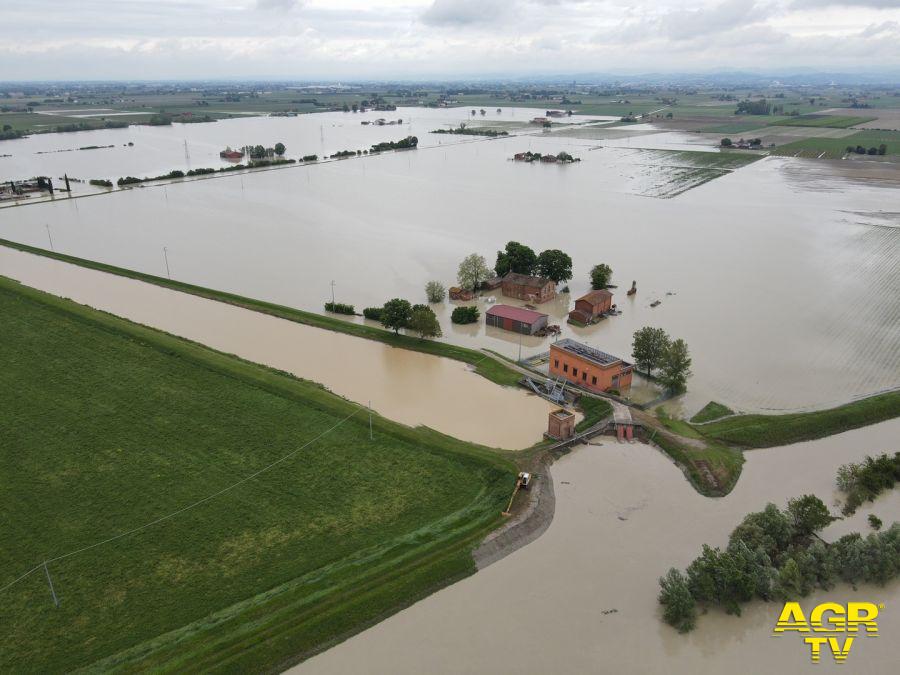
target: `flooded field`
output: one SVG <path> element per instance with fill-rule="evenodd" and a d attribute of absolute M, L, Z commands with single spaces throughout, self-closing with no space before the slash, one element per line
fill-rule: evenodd
<path fill-rule="evenodd" d="M 540 307 L 567 335 L 628 358 L 633 331 L 645 325 L 659 326 L 690 344 L 694 373 L 682 409 L 691 413 L 713 398 L 741 410 L 786 410 L 827 406 L 900 385 L 900 215 L 900 186 L 891 178 L 865 181 L 843 165 L 770 157 L 742 167 L 684 165 L 685 150 L 700 149 L 697 136 L 681 132 L 652 133 L 649 124 L 608 130 L 615 138 L 577 138 L 578 126 L 547 133 L 528 130 L 495 141 L 423 132 L 468 118 L 468 110 L 406 109 L 378 116 L 414 119 L 410 128 L 361 126 L 359 115 L 333 113 L 287 118 L 255 118 L 164 129 L 147 127 L 42 137 L 11 142 L 47 145 L 104 143 L 115 134 L 145 134 L 153 151 L 119 147 L 108 152 L 122 160 L 105 164 L 103 150 L 24 156 L 12 145 L 14 157 L 0 160 L 0 172 L 63 171 L 70 156 L 85 162 L 68 172 L 76 175 L 156 172 L 186 166 L 183 135 L 189 137 L 192 166 L 212 165 L 223 145 L 284 140 L 291 152 L 349 148 L 417 133 L 422 149 L 322 164 L 142 188 L 94 197 L 0 209 L 0 237 L 38 246 L 71 254 L 159 275 L 166 274 L 165 246 L 172 278 L 319 312 L 334 286 L 336 300 L 362 309 L 398 296 L 422 303 L 425 283 L 434 278 L 452 286 L 460 259 L 475 250 L 493 263 L 497 250 L 512 239 L 537 249 L 561 248 L 574 258 L 572 292 Z M 512 358 L 546 352 L 549 342 L 478 325 L 456 326 L 450 323 L 451 302 L 435 306 L 446 340 L 471 347 L 487 347 Z M 583 330 L 564 323 L 573 299 L 588 291 L 588 270 L 599 261 L 612 265 L 620 315 Z M 508 161 L 516 151 L 569 152 L 583 161 L 566 166 Z M 483 123 L 525 121 L 534 111 L 489 111 Z M 623 295 L 633 279 L 638 284 L 636 297 Z M 134 161 L 137 152 L 148 152 L 148 160 Z"/>
<path fill-rule="evenodd" d="M 495 447 L 521 449 L 540 441 L 546 426 L 550 404 L 539 397 L 511 388 L 501 388 L 468 370 L 466 364 L 311 327 L 210 300 L 0 247 L 0 273 L 30 286 L 186 338 L 257 363 L 267 365 L 319 383 L 338 394 L 364 405 L 370 401 L 374 410 L 390 418 L 411 425 L 425 425 L 458 438 Z"/>
<path fill-rule="evenodd" d="M 656 580 L 671 566 L 683 567 L 699 554 L 702 543 L 723 546 L 731 530 L 747 512 L 761 509 L 768 501 L 783 506 L 790 497 L 814 492 L 827 503 L 834 501 L 834 475 L 838 465 L 892 448 L 900 434 L 900 419 L 819 441 L 749 453 L 743 476 L 732 494 L 721 500 L 709 500 L 695 493 L 665 457 L 650 446 L 607 441 L 601 446 L 582 446 L 552 466 L 557 511 L 548 531 L 536 541 L 469 578 L 426 599 L 292 670 L 299 674 L 347 672 L 372 673 L 685 673 L 839 672 L 891 673 L 900 659 L 900 645 L 895 639 L 857 637 L 847 664 L 837 667 L 826 654 L 819 665 L 811 664 L 808 647 L 797 636 L 770 637 L 781 607 L 778 603 L 751 603 L 739 618 L 715 611 L 699 617 L 696 631 L 682 636 L 659 620 Z M 804 599 L 806 612 L 818 602 L 855 600 L 886 604 L 879 617 L 879 632 L 888 637 L 900 629 L 900 581 L 883 588 L 862 586 L 856 591 L 845 585 Z M 900 517 L 900 491 L 894 491 L 825 530 L 822 537 L 830 541 L 850 531 L 870 532 L 865 517 L 874 512 L 887 523 Z"/>

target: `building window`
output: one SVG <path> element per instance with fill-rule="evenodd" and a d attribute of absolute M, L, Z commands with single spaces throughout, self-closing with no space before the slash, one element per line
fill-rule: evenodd
<path fill-rule="evenodd" d="M 573 367 L 573 376 L 577 377 L 578 375 L 578 369 Z"/>
<path fill-rule="evenodd" d="M 597 378 L 598 377 L 594 376 L 592 378 L 592 383 L 595 387 L 597 384 Z"/>
<path fill-rule="evenodd" d="M 585 381 L 587 380 L 587 373 L 588 372 L 584 371 L 582 373 L 582 380 Z"/>
<path fill-rule="evenodd" d="M 617 375 L 612 378 L 612 387 L 614 388 L 618 387 L 619 381 L 619 376 Z"/>
<path fill-rule="evenodd" d="M 559 361 L 560 360 L 556 359 L 554 361 L 554 368 L 559 368 Z"/>
<path fill-rule="evenodd" d="M 568 368 L 569 368 L 568 364 L 564 364 L 563 368 L 563 372 L 568 372 Z"/>

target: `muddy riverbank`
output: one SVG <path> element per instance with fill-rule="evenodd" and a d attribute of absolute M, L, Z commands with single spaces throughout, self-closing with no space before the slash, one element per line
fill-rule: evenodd
<path fill-rule="evenodd" d="M 520 449 L 540 441 L 546 426 L 549 403 L 522 390 L 499 387 L 475 374 L 462 362 L 382 345 L 376 342 L 311 327 L 207 299 L 25 253 L 0 247 L 0 274 L 31 286 L 99 309 L 319 383 L 338 394 L 364 405 L 371 401 L 373 409 L 387 417 L 411 425 L 425 425 L 458 438 L 494 447 Z"/>
<path fill-rule="evenodd" d="M 694 673 L 833 672 L 836 666 L 826 660 L 813 667 L 807 647 L 796 637 L 770 637 L 781 606 L 775 603 L 752 603 L 739 618 L 715 612 L 700 617 L 696 631 L 683 637 L 660 621 L 657 600 L 657 578 L 671 566 L 683 567 L 699 553 L 702 544 L 723 545 L 740 518 L 770 501 L 782 505 L 791 497 L 814 492 L 830 505 L 835 501 L 834 476 L 838 465 L 893 448 L 900 433 L 900 419 L 818 441 L 750 452 L 742 480 L 728 497 L 711 501 L 696 494 L 664 455 L 648 445 L 605 441 L 600 446 L 582 446 L 553 465 L 557 508 L 551 525 L 542 537 L 511 555 L 295 668 L 296 673 L 481 673 Z M 881 640 L 859 638 L 848 663 L 855 672 L 890 673 L 900 657 L 900 645 L 894 637 L 900 629 L 900 582 L 884 588 L 861 587 L 857 592 L 845 585 L 803 600 L 806 610 L 821 601 L 863 600 L 887 604 L 880 618 Z M 869 532 L 865 516 L 874 512 L 886 522 L 900 518 L 900 491 L 896 490 L 825 530 L 827 540 L 851 531 Z"/>

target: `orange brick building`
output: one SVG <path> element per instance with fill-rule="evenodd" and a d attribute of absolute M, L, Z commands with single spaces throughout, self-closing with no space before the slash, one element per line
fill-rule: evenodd
<path fill-rule="evenodd" d="M 561 377 L 586 389 L 598 392 L 602 392 L 613 389 L 623 392 L 631 387 L 633 366 L 620 358 L 576 341 L 566 338 L 551 344 L 549 370 L 551 377 Z"/>

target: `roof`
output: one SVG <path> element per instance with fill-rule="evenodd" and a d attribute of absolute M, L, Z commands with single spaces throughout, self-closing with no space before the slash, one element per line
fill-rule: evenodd
<path fill-rule="evenodd" d="M 500 317 L 517 321 L 528 324 L 532 324 L 541 318 L 545 318 L 549 315 L 535 311 L 513 306 L 500 304 L 492 306 L 486 313 L 487 315 Z"/>
<path fill-rule="evenodd" d="M 576 341 L 569 338 L 564 338 L 552 344 L 550 348 L 555 348 L 562 349 L 583 358 L 591 361 L 601 366 L 608 366 L 620 362 L 624 365 L 631 365 L 622 359 L 585 344 Z"/>
<path fill-rule="evenodd" d="M 604 289 L 600 289 L 598 290 L 594 290 L 577 299 L 576 302 L 584 300 L 592 304 L 596 304 L 605 299 L 612 297 L 612 293 Z"/>
<path fill-rule="evenodd" d="M 552 284 L 552 280 L 546 278 L 527 275 L 513 272 L 510 272 L 502 278 L 504 282 L 509 282 L 527 287 L 542 288 L 549 283 Z"/>

